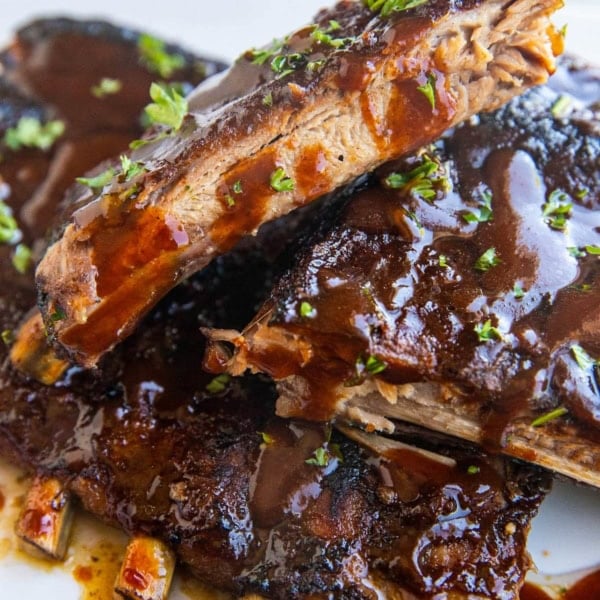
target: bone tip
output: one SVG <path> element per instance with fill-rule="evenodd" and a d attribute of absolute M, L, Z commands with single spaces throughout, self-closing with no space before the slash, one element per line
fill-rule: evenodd
<path fill-rule="evenodd" d="M 162 542 L 156 539 L 148 537 L 135 537 L 128 545 L 122 565 L 114 587 L 114 600 L 167 600 L 175 568 L 175 557 L 172 551 Z"/>

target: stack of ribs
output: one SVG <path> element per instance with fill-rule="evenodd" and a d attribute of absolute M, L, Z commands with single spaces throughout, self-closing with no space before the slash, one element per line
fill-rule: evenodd
<path fill-rule="evenodd" d="M 470 598 L 517 599 L 530 562 L 525 546 L 530 523 L 552 482 L 548 469 L 600 486 L 598 291 L 598 191 L 600 77 L 591 67 L 565 60 L 549 87 L 544 85 L 563 41 L 547 20 L 561 2 L 550 0 L 420 0 L 408 2 L 345 1 L 319 13 L 313 23 L 262 49 L 249 50 L 227 71 L 201 82 L 224 66 L 155 40 L 164 51 L 182 57 L 170 79 L 191 90 L 180 126 L 154 124 L 129 152 L 128 141 L 143 134 L 138 121 L 153 74 L 139 56 L 139 33 L 97 23 L 45 19 L 20 31 L 14 44 L 1 55 L 0 133 L 15 127 L 22 117 L 63 120 L 66 131 L 49 150 L 6 148 L 0 170 L 3 207 L 10 207 L 39 264 L 34 275 L 13 270 L 11 245 L 0 246 L 0 325 L 7 348 L 0 348 L 0 453 L 35 476 L 16 530 L 24 544 L 58 559 L 65 553 L 74 502 L 132 535 L 114 591 L 123 598 L 166 599 L 176 559 L 199 578 L 235 597 L 371 599 Z M 99 98 L 88 92 L 102 74 L 124 82 L 124 92 Z M 69 183 L 78 175 L 96 176 L 108 171 L 113 175 L 96 187 Z M 130 179 L 121 172 L 119 153 L 140 167 Z"/>

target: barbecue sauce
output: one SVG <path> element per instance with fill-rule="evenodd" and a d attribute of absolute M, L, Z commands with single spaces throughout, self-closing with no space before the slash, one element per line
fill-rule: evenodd
<path fill-rule="evenodd" d="M 285 406 L 286 414 L 322 419 L 335 415 L 340 395 L 352 395 L 352 387 L 371 375 L 360 366 L 370 357 L 376 357 L 385 367 L 377 377 L 392 385 L 424 380 L 448 382 L 486 416 L 485 437 L 490 446 L 504 445 L 506 425 L 517 418 L 532 421 L 563 402 L 571 416 L 597 428 L 600 414 L 599 377 L 596 367 L 581 367 L 575 354 L 580 347 L 592 362 L 600 356 L 596 316 L 599 299 L 600 263 L 593 249 L 600 246 L 598 166 L 600 146 L 589 111 L 571 118 L 554 116 L 551 110 L 559 95 L 543 88 L 513 101 L 493 117 L 482 116 L 458 128 L 437 145 L 382 169 L 379 179 L 352 197 L 331 230 L 314 239 L 285 277 L 246 334 L 247 340 L 240 348 L 240 358 L 279 378 L 297 375 L 305 381 L 292 396 L 299 410 Z M 574 151 L 583 143 L 590 153 L 577 159 L 577 168 L 564 165 L 565 145 Z M 386 177 L 405 177 L 399 190 L 390 189 Z M 410 174 L 428 168 L 433 172 L 427 177 L 411 181 Z M 302 302 L 311 307 L 310 315 L 301 313 Z M 330 379 L 334 382 L 325 393 L 322 384 Z M 560 217 L 560 205 L 566 206 L 564 222 Z M 596 78 L 596 98 L 600 97 L 600 84 Z"/>

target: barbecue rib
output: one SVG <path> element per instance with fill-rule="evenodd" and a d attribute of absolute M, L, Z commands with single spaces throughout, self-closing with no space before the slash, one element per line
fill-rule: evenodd
<path fill-rule="evenodd" d="M 259 252 L 246 249 L 217 259 L 202 273 L 178 287 L 154 309 L 131 338 L 104 358 L 101 369 L 87 371 L 74 367 L 55 386 L 43 386 L 20 375 L 11 366 L 4 349 L 0 349 L 0 454 L 44 477 L 57 479 L 80 499 L 86 509 L 135 536 L 148 535 L 165 541 L 200 579 L 240 596 L 252 592 L 268 598 L 335 598 L 371 600 L 377 591 L 389 598 L 430 598 L 439 593 L 457 599 L 515 599 L 530 561 L 524 548 L 528 528 L 549 483 L 545 473 L 508 460 L 486 458 L 479 450 L 428 438 L 423 432 L 405 431 L 393 439 L 367 435 L 354 442 L 321 425 L 275 418 L 273 384 L 261 379 L 216 380 L 199 369 L 203 343 L 198 324 L 238 326 L 249 318 L 270 265 Z M 3 315 L 18 322 L 20 314 Z M 435 454 L 424 454 L 414 443 Z M 407 449 L 397 439 L 414 446 Z"/>
<path fill-rule="evenodd" d="M 295 267 L 284 276 L 243 336 L 225 335 L 239 347 L 228 368 L 235 375 L 249 369 L 270 374 L 279 380 L 278 415 L 326 420 L 336 417 L 360 422 L 373 429 L 394 430 L 387 417 L 411 421 L 473 441 L 501 447 L 504 451 L 600 487 L 600 333 L 598 315 L 600 300 L 600 185 L 600 125 L 591 105 L 600 101 L 600 78 L 597 71 L 563 68 L 555 84 L 585 91 L 590 107 L 565 92 L 542 87 L 512 101 L 494 114 L 482 115 L 431 146 L 381 171 L 378 182 L 351 197 L 338 219 L 306 245 Z M 210 353 L 208 363 L 218 367 L 219 351 Z"/>
<path fill-rule="evenodd" d="M 247 52 L 221 81 L 199 89 L 189 97 L 189 110 L 179 130 L 156 129 L 131 156 L 147 170 L 127 182 L 121 173 L 98 194 L 78 188 L 71 191 L 72 213 L 54 238 L 37 270 L 40 304 L 47 329 L 72 360 L 87 367 L 131 332 L 141 317 L 173 286 L 267 222 L 334 189 L 374 167 L 436 138 L 443 130 L 478 111 L 494 108 L 528 87 L 543 82 L 554 67 L 554 55 L 562 49 L 562 39 L 549 24 L 548 15 L 561 5 L 561 0 L 471 0 L 459 3 L 448 0 L 431 0 L 413 9 L 381 15 L 360 1 L 346 1 L 318 14 L 315 23 L 264 50 Z"/>

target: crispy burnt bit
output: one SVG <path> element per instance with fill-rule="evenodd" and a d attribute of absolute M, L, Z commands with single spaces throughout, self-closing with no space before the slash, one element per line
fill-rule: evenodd
<path fill-rule="evenodd" d="M 527 87 L 544 81 L 552 66 L 558 38 L 546 20 L 560 0 L 501 2 L 497 0 L 463 3 L 436 0 L 382 17 L 360 1 L 342 2 L 318 15 L 315 22 L 267 48 L 246 52 L 216 85 L 201 87 L 189 97 L 188 115 L 149 134 L 134 153 L 134 160 L 144 162 L 149 170 L 138 178 L 135 202 L 111 203 L 127 187 L 116 179 L 93 195 L 79 194 L 70 217 L 59 230 L 36 271 L 42 310 L 47 328 L 75 362 L 92 367 L 103 353 L 130 334 L 143 314 L 174 285 L 268 221 L 339 187 L 384 161 L 433 139 L 449 126 L 480 109 L 491 109 Z M 66 318 L 56 322 L 49 318 L 59 306 Z"/>
<path fill-rule="evenodd" d="M 443 430 L 452 424 L 457 434 L 504 449 L 599 486 L 600 482 L 600 449 L 598 433 L 598 334 L 596 321 L 599 271 L 598 168 L 600 149 L 597 115 L 574 98 L 569 111 L 560 115 L 556 106 L 563 94 L 540 87 L 491 115 L 481 115 L 431 147 L 381 171 L 382 185 L 369 187 L 355 196 L 338 222 L 301 254 L 296 267 L 284 276 L 239 342 L 238 354 L 230 366 L 234 374 L 248 367 L 280 378 L 278 412 L 284 416 L 326 419 L 352 408 L 352 417 L 383 429 L 393 427 L 384 417 L 422 419 Z M 563 405 L 569 414 L 540 428 L 536 420 Z M 574 353 L 578 346 L 589 357 L 584 370 Z M 596 100 L 600 94 L 600 86 L 595 78 Z"/>

